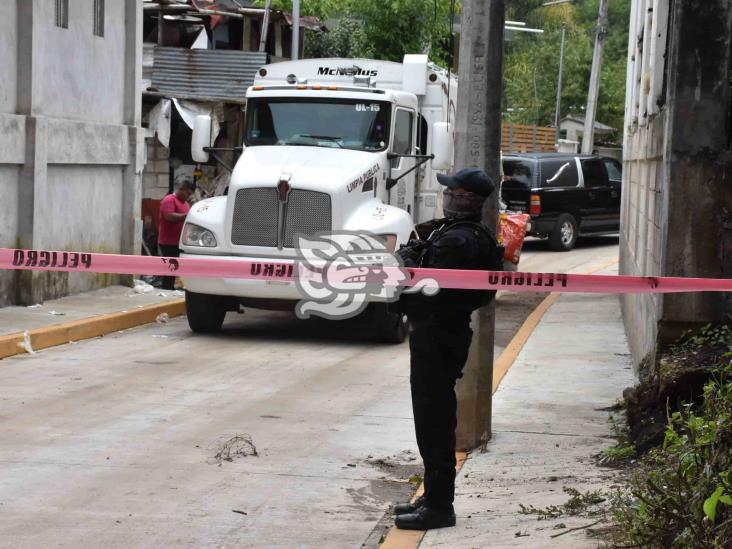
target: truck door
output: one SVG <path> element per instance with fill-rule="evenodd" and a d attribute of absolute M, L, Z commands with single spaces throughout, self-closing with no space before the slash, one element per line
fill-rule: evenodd
<path fill-rule="evenodd" d="M 415 112 L 410 109 L 396 107 L 392 133 L 393 134 L 391 153 L 413 155 L 416 151 L 415 142 Z M 411 214 L 414 212 L 414 202 L 416 173 L 414 171 L 401 179 L 394 187 L 389 190 L 389 203 L 395 206 L 405 210 Z M 391 178 L 396 179 L 415 166 L 415 158 L 396 158 L 391 160 Z"/>

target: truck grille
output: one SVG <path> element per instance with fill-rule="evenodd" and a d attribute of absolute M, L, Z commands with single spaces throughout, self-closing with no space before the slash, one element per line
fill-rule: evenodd
<path fill-rule="evenodd" d="M 231 237 L 233 245 L 251 246 L 278 247 L 278 228 L 283 225 L 283 247 L 288 248 L 294 247 L 293 239 L 295 234 L 300 233 L 311 235 L 318 232 L 332 230 L 330 194 L 294 189 L 289 194 L 288 201 L 283 209 L 285 219 L 279 220 L 279 205 L 276 188 L 250 188 L 237 191 L 234 208 Z"/>

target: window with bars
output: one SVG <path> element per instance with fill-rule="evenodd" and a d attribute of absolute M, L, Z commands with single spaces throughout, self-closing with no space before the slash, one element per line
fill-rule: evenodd
<path fill-rule="evenodd" d="M 56 26 L 61 28 L 68 29 L 68 14 L 69 4 L 68 0 L 55 0 L 55 20 Z"/>
<path fill-rule="evenodd" d="M 101 37 L 104 37 L 104 22 L 105 18 L 104 7 L 104 0 L 94 0 L 94 35 Z"/>

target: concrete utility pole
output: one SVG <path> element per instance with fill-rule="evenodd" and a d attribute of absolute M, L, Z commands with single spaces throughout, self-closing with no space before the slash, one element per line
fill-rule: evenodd
<path fill-rule="evenodd" d="M 558 75 L 556 104 L 555 113 L 556 141 L 558 147 L 561 135 L 560 127 L 561 119 L 561 99 L 563 75 L 565 41 L 566 29 L 566 24 L 562 23 L 562 28 L 560 52 L 559 71 Z"/>
<path fill-rule="evenodd" d="M 300 0 L 293 0 L 292 19 L 292 35 L 291 58 L 293 60 L 299 60 L 300 27 Z"/>
<path fill-rule="evenodd" d="M 594 129 L 599 93 L 604 42 L 606 31 L 608 7 L 609 0 L 600 0 L 599 14 L 597 26 L 596 39 L 593 56 L 593 61 L 589 87 L 581 153 L 585 154 L 591 154 L 594 147 Z"/>
<path fill-rule="evenodd" d="M 464 0 L 460 46 L 458 106 L 456 124 L 456 168 L 476 166 L 484 169 L 496 183 L 500 182 L 501 111 L 503 82 L 503 48 L 506 0 Z M 491 436 L 491 417 L 495 310 L 493 304 L 474 312 L 472 324 L 474 335 L 470 353 L 463 377 L 457 384 L 458 411 L 457 448 L 471 449 L 487 442 Z M 486 203 L 483 212 L 483 223 L 495 233 L 497 225 L 498 195 L 497 190 Z"/>
<path fill-rule="evenodd" d="M 266 45 L 269 27 L 270 13 L 271 12 L 272 0 L 267 0 L 265 5 L 265 9 L 264 13 L 262 26 L 260 34 L 260 39 L 259 52 L 266 52 Z"/>

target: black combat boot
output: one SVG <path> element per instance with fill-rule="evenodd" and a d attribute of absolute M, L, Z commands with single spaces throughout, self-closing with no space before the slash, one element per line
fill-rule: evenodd
<path fill-rule="evenodd" d="M 420 496 L 413 502 L 403 503 L 395 505 L 393 510 L 395 515 L 401 515 L 415 512 L 418 508 L 424 504 L 424 496 Z"/>
<path fill-rule="evenodd" d="M 398 515 L 395 520 L 396 527 L 400 529 L 411 530 L 427 530 L 439 528 L 456 526 L 456 517 L 453 508 L 439 509 L 422 505 L 413 512 L 405 514 Z"/>

